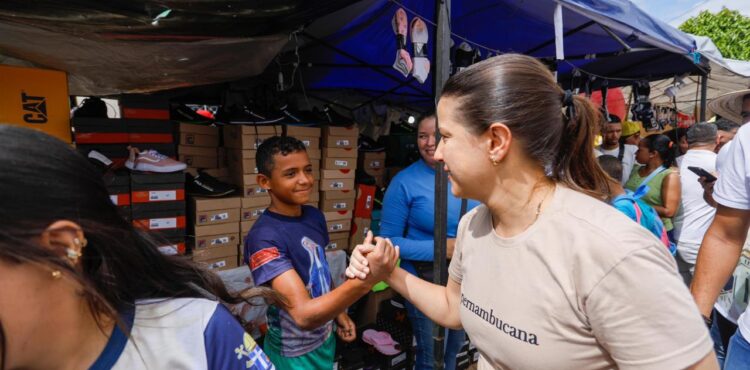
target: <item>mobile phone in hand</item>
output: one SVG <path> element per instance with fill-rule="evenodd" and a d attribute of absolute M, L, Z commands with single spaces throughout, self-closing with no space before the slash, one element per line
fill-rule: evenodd
<path fill-rule="evenodd" d="M 702 168 L 693 166 L 688 166 L 688 169 L 693 172 L 700 177 L 705 177 L 707 182 L 713 182 L 717 180 L 717 178 L 709 172 Z"/>

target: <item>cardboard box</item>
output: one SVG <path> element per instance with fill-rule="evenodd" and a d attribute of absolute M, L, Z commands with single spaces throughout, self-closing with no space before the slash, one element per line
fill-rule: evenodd
<path fill-rule="evenodd" d="M 353 212 L 351 211 L 344 210 L 341 210 L 337 211 L 323 212 L 325 217 L 326 221 L 341 220 L 351 220 L 353 217 Z"/>
<path fill-rule="evenodd" d="M 257 149 L 260 144 L 265 140 L 276 135 L 281 135 L 282 131 L 280 126 L 267 126 L 245 125 L 231 125 L 229 126 L 224 126 L 224 131 L 223 135 L 224 139 L 224 146 L 229 148 L 242 149 Z"/>
<path fill-rule="evenodd" d="M 357 150 L 352 148 L 348 149 L 344 148 L 325 148 L 325 146 L 322 150 L 322 158 L 357 158 L 358 154 Z"/>
<path fill-rule="evenodd" d="M 191 209 L 198 212 L 205 211 L 241 208 L 241 197 L 214 198 L 206 197 L 191 197 L 190 200 Z"/>
<path fill-rule="evenodd" d="M 320 148 L 320 137 L 295 137 L 299 140 L 302 141 L 305 146 L 308 150 L 319 150 Z M 295 136 L 293 135 L 288 135 L 291 136 Z"/>
<path fill-rule="evenodd" d="M 178 155 L 195 156 L 212 157 L 216 158 L 218 155 L 216 147 L 189 146 L 183 145 L 178 145 Z"/>
<path fill-rule="evenodd" d="M 241 242 L 244 242 L 244 239 L 252 228 L 255 223 L 255 219 L 251 221 L 242 221 L 240 224 L 240 236 Z"/>
<path fill-rule="evenodd" d="M 264 207 L 268 207 L 271 201 L 270 196 L 266 195 L 257 197 L 241 198 L 241 208 L 246 209 L 244 208 Z"/>
<path fill-rule="evenodd" d="M 145 203 L 162 202 L 181 201 L 185 200 L 184 185 L 185 178 L 183 173 L 169 173 L 163 174 L 137 173 L 133 172 L 130 177 L 131 181 L 131 203 Z"/>
<path fill-rule="evenodd" d="M 219 137 L 212 135 L 204 135 L 192 133 L 179 133 L 179 141 L 178 143 L 182 146 L 212 147 L 218 147 L 219 143 Z"/>
<path fill-rule="evenodd" d="M 320 192 L 318 191 L 312 191 L 309 198 L 309 202 L 315 204 L 317 209 L 317 206 L 320 201 Z"/>
<path fill-rule="evenodd" d="M 230 269 L 235 268 L 239 266 L 238 261 L 237 255 L 225 257 L 215 259 L 205 260 L 199 260 L 193 259 L 193 261 L 201 265 L 205 268 L 209 270 L 217 271 L 221 271 Z"/>
<path fill-rule="evenodd" d="M 162 254 L 167 255 L 184 255 L 186 252 L 186 244 L 183 242 L 172 242 L 170 243 L 157 246 L 157 248 Z"/>
<path fill-rule="evenodd" d="M 348 246 L 349 234 L 346 232 L 339 232 L 337 233 L 333 233 L 329 234 L 330 243 L 325 247 L 325 251 L 343 250 L 347 250 Z"/>
<path fill-rule="evenodd" d="M 321 200 L 326 201 L 330 200 L 349 199 L 356 198 L 356 192 L 352 190 L 340 191 L 332 190 L 334 191 L 329 191 L 321 192 Z"/>
<path fill-rule="evenodd" d="M 250 185 L 246 185 L 240 186 L 241 192 L 242 197 L 268 197 L 268 191 L 256 184 L 252 184 Z"/>
<path fill-rule="evenodd" d="M 372 212 L 374 208 L 374 204 L 376 188 L 375 186 L 364 185 L 360 184 L 357 187 L 356 203 L 354 209 L 354 213 L 355 217 L 366 218 L 371 218 Z"/>
<path fill-rule="evenodd" d="M 308 149 L 307 151 L 308 157 L 311 161 L 316 160 L 320 161 L 322 157 L 322 151 L 319 149 Z"/>
<path fill-rule="evenodd" d="M 227 245 L 213 246 L 203 248 L 192 250 L 193 259 L 201 261 L 217 259 L 238 255 L 238 244 L 225 244 Z"/>
<path fill-rule="evenodd" d="M 189 133 L 193 134 L 211 136 L 215 136 L 218 140 L 219 132 L 219 128 L 200 124 L 182 123 L 178 123 L 178 132 L 182 134 L 183 133 Z"/>
<path fill-rule="evenodd" d="M 232 208 L 230 209 L 216 210 L 196 211 L 193 215 L 193 224 L 199 226 L 226 223 L 236 223 L 240 221 L 240 208 Z"/>
<path fill-rule="evenodd" d="M 324 136 L 322 142 L 323 148 L 346 148 L 344 149 L 356 148 L 357 144 L 357 137 L 329 136 Z"/>
<path fill-rule="evenodd" d="M 392 299 L 394 295 L 393 289 L 388 288 L 382 291 L 376 292 L 371 292 L 367 295 L 363 304 L 359 306 L 354 316 L 355 318 L 355 322 L 358 327 L 364 327 L 365 325 L 374 324 L 376 321 L 377 314 L 382 302 Z"/>
<path fill-rule="evenodd" d="M 70 117 L 70 98 L 68 92 L 68 84 L 66 72 L 33 68 L 17 67 L 5 65 L 0 65 L 0 122 L 21 126 L 45 132 L 68 143 L 72 143 Z"/>
<path fill-rule="evenodd" d="M 351 237 L 350 236 L 349 250 L 353 250 L 357 245 L 363 243 L 366 236 L 367 232 L 371 230 L 371 226 L 372 220 L 364 218 L 357 218 L 355 217 L 352 222 L 350 233 Z"/>
<path fill-rule="evenodd" d="M 357 168 L 357 161 L 352 158 L 326 158 L 321 162 L 323 162 L 322 167 L 323 170 L 341 170 L 348 169 L 352 170 Z"/>
<path fill-rule="evenodd" d="M 366 152 L 360 155 L 361 166 L 368 175 L 375 176 L 381 175 L 385 173 L 386 152 Z"/>
<path fill-rule="evenodd" d="M 192 231 L 192 235 L 197 239 L 201 237 L 205 237 L 219 235 L 231 234 L 235 234 L 239 233 L 239 228 L 240 224 L 236 222 L 234 223 L 216 224 L 212 225 L 200 226 L 194 226 Z"/>
<path fill-rule="evenodd" d="M 266 210 L 267 206 L 260 206 L 262 207 L 246 208 L 242 209 L 241 214 L 241 221 L 253 221 L 258 219 L 263 213 Z"/>
<path fill-rule="evenodd" d="M 218 161 L 218 157 L 209 157 L 192 155 L 188 155 L 180 154 L 178 158 L 180 162 L 182 162 L 186 164 L 190 167 L 201 169 L 207 169 L 216 168 L 219 166 Z"/>
<path fill-rule="evenodd" d="M 321 138 L 322 131 L 320 127 L 310 127 L 304 126 L 286 125 L 286 132 L 288 136 L 296 137 L 301 140 L 301 137 L 317 138 Z"/>
<path fill-rule="evenodd" d="M 355 170 L 348 169 L 338 170 L 321 170 L 321 180 L 338 179 L 355 179 Z"/>
<path fill-rule="evenodd" d="M 356 139 L 359 135 L 359 128 L 355 125 L 345 127 L 325 126 L 323 129 L 323 136 L 340 136 L 354 138 Z"/>
<path fill-rule="evenodd" d="M 333 233 L 346 232 L 351 229 L 351 222 L 350 218 L 345 220 L 337 220 L 327 221 L 327 229 L 329 233 Z"/>
<path fill-rule="evenodd" d="M 341 191 L 350 190 L 348 191 L 354 190 L 354 178 L 348 179 L 325 179 L 321 180 L 320 190 L 326 192 L 324 191 L 329 191 L 336 190 Z"/>
<path fill-rule="evenodd" d="M 386 186 L 386 179 L 385 175 L 378 175 L 376 176 L 372 176 L 375 178 L 375 182 L 377 187 L 382 188 Z"/>
<path fill-rule="evenodd" d="M 350 211 L 353 211 L 355 206 L 355 198 L 351 198 L 347 199 L 339 199 L 325 200 L 320 202 L 320 210 L 324 212 Z"/>
<path fill-rule="evenodd" d="M 254 150 L 227 150 L 227 164 L 231 174 L 257 174 L 258 172 L 255 159 L 256 151 Z"/>
<path fill-rule="evenodd" d="M 238 245 L 240 241 L 240 237 L 238 233 L 226 233 L 224 234 L 214 235 L 191 238 L 190 243 L 192 250 L 198 249 L 228 245 Z"/>

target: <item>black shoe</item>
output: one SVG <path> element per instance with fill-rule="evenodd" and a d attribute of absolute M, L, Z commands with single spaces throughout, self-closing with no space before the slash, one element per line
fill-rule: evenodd
<path fill-rule="evenodd" d="M 319 124 L 320 122 L 319 117 L 314 117 L 310 112 L 306 112 L 298 111 L 291 109 L 288 105 L 284 104 L 278 108 L 279 112 L 284 116 L 284 121 L 281 123 L 288 124 Z"/>
<path fill-rule="evenodd" d="M 287 117 L 283 116 L 270 117 L 267 115 L 259 113 L 246 106 L 238 106 L 234 105 L 225 110 L 221 110 L 217 113 L 216 120 L 223 123 L 228 124 L 266 125 L 279 124 Z"/>
<path fill-rule="evenodd" d="M 188 123 L 205 124 L 212 124 L 213 120 L 207 118 L 201 115 L 196 112 L 191 108 L 183 104 L 175 104 L 170 107 L 170 118 L 176 121 Z"/>
<path fill-rule="evenodd" d="M 385 151 L 385 146 L 381 143 L 361 134 L 358 141 L 358 151 L 363 152 L 381 152 Z"/>
<path fill-rule="evenodd" d="M 95 150 L 90 150 L 87 155 L 88 160 L 103 174 L 110 170 L 113 165 L 113 161 L 103 154 Z"/>
<path fill-rule="evenodd" d="M 338 113 L 329 106 L 327 104 L 323 109 L 319 111 L 315 108 L 313 112 L 317 114 L 322 122 L 330 126 L 341 127 L 347 127 L 351 126 L 355 124 L 353 119 L 349 118 Z"/>
<path fill-rule="evenodd" d="M 235 192 L 236 188 L 232 185 L 224 183 L 211 176 L 200 171 L 198 171 L 198 175 L 194 177 L 189 173 L 186 173 L 186 190 L 187 194 L 195 196 L 215 197 L 219 197 L 231 194 Z"/>

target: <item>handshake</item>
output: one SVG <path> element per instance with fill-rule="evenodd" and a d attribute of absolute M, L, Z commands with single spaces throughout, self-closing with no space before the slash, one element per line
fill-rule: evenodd
<path fill-rule="evenodd" d="M 381 281 L 387 280 L 395 268 L 399 258 L 399 246 L 394 247 L 392 243 L 389 239 L 378 237 L 374 237 L 371 231 L 368 231 L 363 243 L 356 246 L 351 255 L 350 263 L 345 272 L 347 277 L 351 279 L 358 278 L 367 282 L 374 284 Z"/>

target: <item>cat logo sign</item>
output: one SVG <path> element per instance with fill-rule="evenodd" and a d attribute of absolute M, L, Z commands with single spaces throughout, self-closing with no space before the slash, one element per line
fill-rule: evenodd
<path fill-rule="evenodd" d="M 0 124 L 13 124 L 43 131 L 66 142 L 71 143 L 70 114 L 70 103 L 67 85 L 67 77 L 64 72 L 31 68 L 0 65 Z"/>
<path fill-rule="evenodd" d="M 31 96 L 22 91 L 21 98 L 24 112 L 23 119 L 26 123 L 33 124 L 43 124 L 48 122 L 46 104 L 46 98 L 41 96 Z"/>

